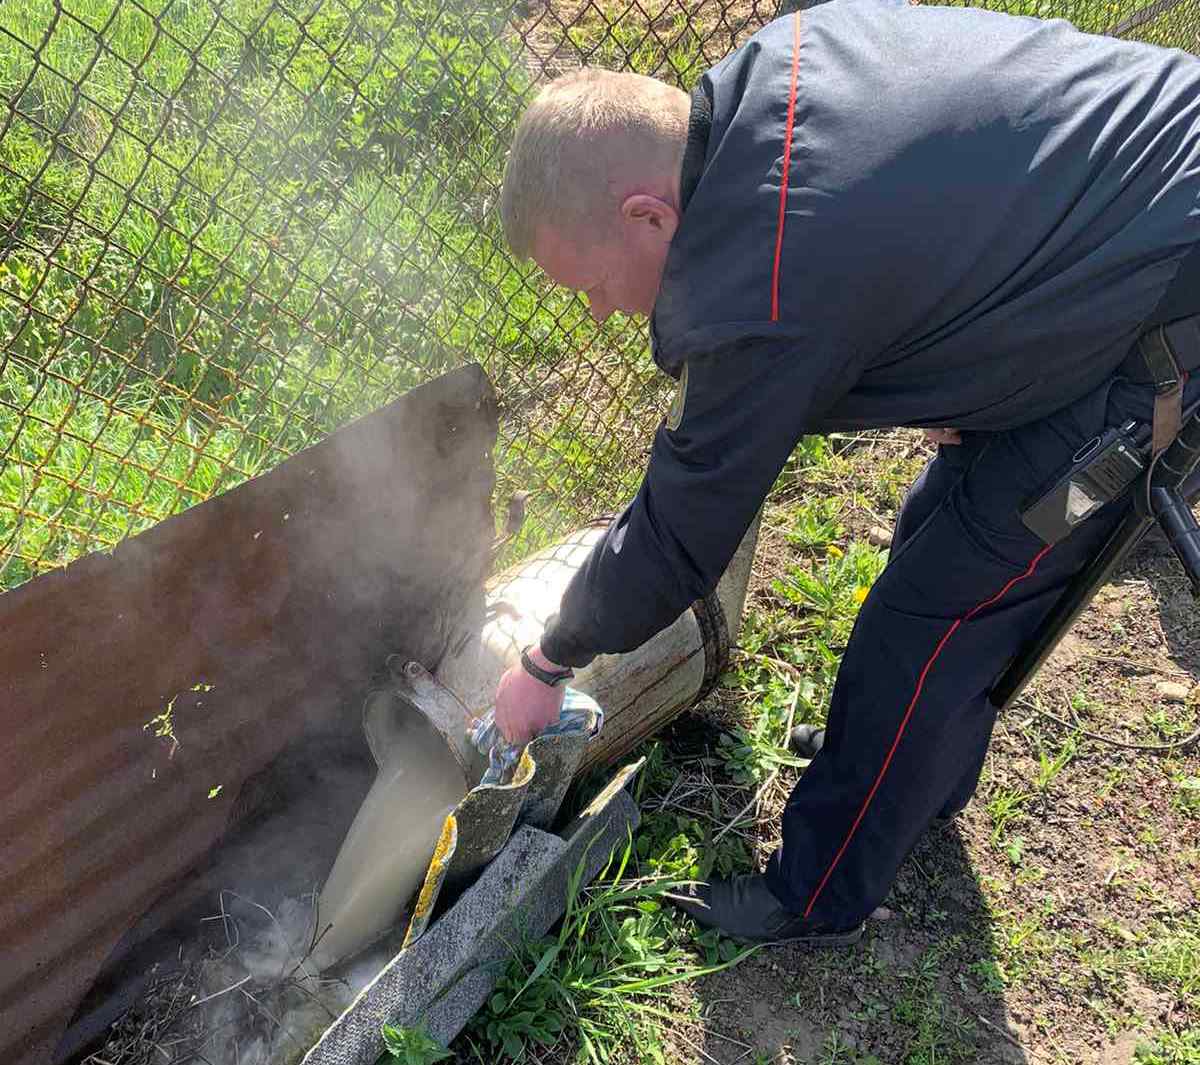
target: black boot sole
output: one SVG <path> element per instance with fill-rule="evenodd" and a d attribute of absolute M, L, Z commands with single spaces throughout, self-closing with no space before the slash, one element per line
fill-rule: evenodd
<path fill-rule="evenodd" d="M 801 932 L 794 935 L 783 934 L 757 935 L 731 931 L 710 917 L 711 912 L 706 905 L 693 898 L 668 892 L 662 897 L 691 918 L 704 929 L 714 929 L 724 936 L 737 942 L 764 945 L 775 945 L 790 944 L 814 948 L 852 946 L 861 939 L 865 930 L 865 922 L 855 928 L 840 932 Z"/>
<path fill-rule="evenodd" d="M 865 930 L 865 924 L 844 932 L 805 934 L 794 936 L 783 936 L 767 940 L 741 940 L 745 942 L 759 942 L 770 945 L 781 945 L 785 944 L 819 948 L 845 947 L 857 944 L 863 937 Z M 730 936 L 737 939 L 742 937 Z"/>

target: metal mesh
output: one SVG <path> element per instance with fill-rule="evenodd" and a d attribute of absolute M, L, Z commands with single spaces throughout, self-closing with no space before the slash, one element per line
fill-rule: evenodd
<path fill-rule="evenodd" d="M 472 359 L 485 365 L 500 394 L 499 498 L 530 488 L 527 525 L 509 550 L 520 551 L 623 501 L 635 488 L 666 396 L 648 358 L 645 331 L 619 319 L 596 329 L 581 300 L 547 285 L 535 269 L 508 259 L 493 208 L 514 120 L 540 81 L 582 63 L 637 70 L 689 87 L 700 73 L 776 14 L 776 0 L 523 0 L 515 7 L 492 0 L 7 0 L 0 4 L 0 361 L 0 591 L 121 539 L 259 472 L 432 375 Z M 1200 0 L 1160 0 L 1142 11 L 1114 2 L 1019 4 L 1022 12 L 1070 17 L 1081 26 L 1197 49 Z"/>

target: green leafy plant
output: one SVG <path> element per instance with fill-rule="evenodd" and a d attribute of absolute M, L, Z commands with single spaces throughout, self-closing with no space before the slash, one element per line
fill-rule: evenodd
<path fill-rule="evenodd" d="M 1135 1050 L 1134 1060 L 1139 1065 L 1200 1065 L 1200 1028 L 1193 1027 L 1179 1032 L 1166 1032 L 1156 1036 L 1152 1039 L 1139 1042 Z"/>
<path fill-rule="evenodd" d="M 772 584 L 773 590 L 785 601 L 800 611 L 809 621 L 808 627 L 831 647 L 844 645 L 855 617 L 871 585 L 883 570 L 885 559 L 883 553 L 867 544 L 855 542 L 845 551 L 833 544 L 827 545 L 824 563 L 814 570 L 800 564 L 790 567 L 786 576 Z"/>
<path fill-rule="evenodd" d="M 422 1028 L 405 1027 L 399 1028 L 385 1024 L 382 1028 L 382 1034 L 390 1062 L 402 1065 L 430 1065 L 451 1058 L 452 1054 Z"/>
<path fill-rule="evenodd" d="M 758 643 L 760 647 L 774 639 L 781 644 L 774 649 L 780 658 L 758 656 L 745 659 L 725 680 L 750 708 L 745 723 L 734 727 L 719 739 L 717 753 L 734 782 L 747 786 L 757 786 L 771 773 L 782 767 L 801 768 L 807 763 L 788 752 L 787 721 L 821 723 L 824 719 L 828 697 L 836 677 L 839 658 L 819 636 L 810 635 L 806 641 L 779 640 L 780 633 L 776 632 Z"/>
<path fill-rule="evenodd" d="M 821 548 L 840 539 L 845 532 L 839 517 L 842 507 L 842 501 L 836 498 L 822 498 L 796 508 L 792 516 L 792 524 L 787 534 L 789 542 L 803 549 Z"/>
<path fill-rule="evenodd" d="M 717 754 L 724 760 L 728 774 L 737 783 L 744 785 L 756 785 L 781 766 L 802 767 L 805 761 L 791 754 L 784 745 L 786 741 L 779 716 L 769 708 L 764 708 L 749 726 L 721 735 Z"/>
<path fill-rule="evenodd" d="M 1181 811 L 1193 817 L 1200 817 L 1200 776 L 1190 776 L 1183 773 L 1177 773 L 1172 778 L 1174 786 L 1173 804 Z"/>

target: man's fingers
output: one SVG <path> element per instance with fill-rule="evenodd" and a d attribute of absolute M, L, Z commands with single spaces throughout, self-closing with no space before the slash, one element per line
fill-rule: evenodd
<path fill-rule="evenodd" d="M 531 736 L 528 727 L 525 723 L 507 718 L 502 720 L 498 712 L 496 720 L 500 731 L 505 740 L 511 744 L 524 744 Z"/>

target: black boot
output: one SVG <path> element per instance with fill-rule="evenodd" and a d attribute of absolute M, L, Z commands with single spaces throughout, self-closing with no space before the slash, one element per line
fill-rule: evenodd
<path fill-rule="evenodd" d="M 794 727 L 789 735 L 789 748 L 799 756 L 811 759 L 821 750 L 825 736 L 825 728 L 807 724 L 801 724 Z"/>
<path fill-rule="evenodd" d="M 715 928 L 734 938 L 759 942 L 791 942 L 817 946 L 844 946 L 856 943 L 863 935 L 864 925 L 840 930 L 818 925 L 784 908 L 767 886 L 765 876 L 755 874 L 736 876 L 691 886 L 685 891 L 667 895 L 668 899 L 703 926 Z"/>
<path fill-rule="evenodd" d="M 965 808 L 965 804 L 952 809 L 943 809 L 935 819 L 934 824 L 939 827 L 946 826 L 952 823 Z"/>

